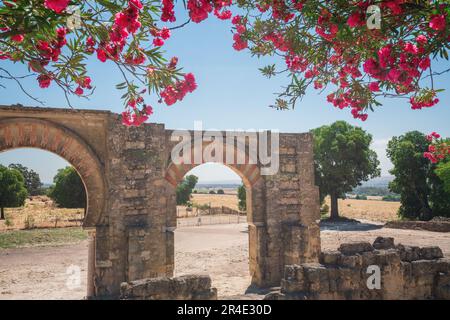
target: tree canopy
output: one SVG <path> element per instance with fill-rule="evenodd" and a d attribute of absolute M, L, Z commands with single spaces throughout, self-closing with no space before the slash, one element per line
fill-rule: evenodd
<path fill-rule="evenodd" d="M 448 25 L 450 6 L 447 0 L 417 1 L 395 0 L 324 1 L 318 0 L 255 0 L 188 0 L 177 6 L 175 0 L 112 0 L 92 1 L 48 0 L 43 1 L 23 0 L 3 0 L 0 4 L 0 59 L 25 64 L 43 89 L 55 84 L 63 90 L 69 104 L 71 95 L 86 97 L 94 93 L 95 78 L 91 78 L 88 61 L 92 55 L 101 62 L 113 65 L 121 79 L 116 87 L 123 92 L 125 110 L 121 116 L 125 125 L 141 125 L 153 112 L 153 108 L 144 102 L 151 93 L 167 105 L 172 105 L 197 88 L 194 74 L 181 72 L 177 56 L 169 58 L 162 48 L 176 30 L 191 23 L 199 23 L 213 15 L 222 20 L 231 20 L 233 47 L 238 51 L 247 49 L 254 56 L 277 57 L 273 63 L 261 68 L 261 72 L 269 78 L 283 73 L 291 79 L 289 85 L 281 91 L 272 106 L 278 109 L 294 108 L 296 102 L 303 97 L 309 87 L 322 91 L 329 85 L 327 100 L 339 109 L 349 108 L 354 117 L 365 121 L 369 111 L 380 105 L 378 97 L 401 97 L 408 98 L 412 109 L 428 108 L 440 102 L 437 96 L 442 89 L 434 78 L 450 70 L 436 70 L 431 66 L 436 60 L 448 59 L 450 29 Z M 0 71 L 1 79 L 13 81 L 31 98 L 40 101 L 29 94 L 21 84 L 22 76 L 2 67 Z M 180 22 L 181 10 L 187 11 L 188 18 Z"/>
<path fill-rule="evenodd" d="M 239 210 L 244 211 L 248 210 L 247 209 L 246 202 L 246 190 L 244 185 L 242 185 L 238 187 L 238 191 L 237 195 L 238 199 L 238 206 Z"/>
<path fill-rule="evenodd" d="M 352 126 L 344 121 L 338 121 L 332 124 L 320 127 L 311 131 L 314 137 L 314 155 L 316 182 L 320 189 L 320 197 L 322 201 L 326 195 L 330 195 L 331 199 L 331 218 L 334 219 L 338 218 L 338 204 L 337 199 L 343 196 L 352 190 L 362 182 L 380 175 L 379 163 L 376 153 L 369 148 L 372 141 L 372 136 L 359 127 Z"/>
<path fill-rule="evenodd" d="M 24 179 L 26 190 L 27 188 L 28 195 L 33 196 L 40 194 L 42 185 L 40 178 L 38 173 L 37 173 L 33 170 L 26 167 L 20 164 L 10 164 L 9 167 L 17 170 L 20 171 Z"/>
<path fill-rule="evenodd" d="M 194 175 L 187 175 L 183 180 L 177 187 L 176 190 L 176 199 L 177 205 L 186 205 L 190 200 L 192 192 L 196 185 L 198 181 L 198 177 Z"/>
<path fill-rule="evenodd" d="M 4 210 L 5 207 L 19 207 L 24 205 L 27 195 L 27 191 L 24 184 L 24 179 L 22 175 L 19 171 L 15 169 L 11 169 L 4 166 L 0 165 L 0 206 L 1 212 L 0 219 L 5 219 Z"/>
<path fill-rule="evenodd" d="M 390 173 L 396 178 L 388 185 L 393 192 L 400 194 L 401 200 L 401 206 L 399 210 L 399 215 L 404 218 L 426 220 L 430 219 L 434 216 L 446 216 L 450 215 L 450 194 L 446 192 L 443 181 L 439 178 L 435 172 L 437 165 L 429 161 L 423 155 L 428 149 L 429 141 L 426 135 L 417 131 L 412 131 L 398 137 L 394 137 L 388 142 L 387 154 L 394 166 Z"/>
<path fill-rule="evenodd" d="M 54 185 L 50 187 L 48 195 L 61 207 L 66 208 L 86 208 L 86 193 L 84 185 L 81 179 L 76 170 L 73 167 L 69 166 L 63 169 L 59 169 L 53 181 Z"/>

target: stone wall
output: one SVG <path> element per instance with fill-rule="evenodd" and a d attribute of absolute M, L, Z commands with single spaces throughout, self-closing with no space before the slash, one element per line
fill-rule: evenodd
<path fill-rule="evenodd" d="M 342 244 L 338 251 L 326 251 L 321 254 L 320 263 L 309 263 L 298 265 L 289 265 L 285 267 L 285 272 L 280 291 L 267 295 L 265 299 L 375 299 L 379 300 L 390 299 L 450 299 L 450 259 L 443 258 L 442 250 L 437 247 L 425 247 L 421 248 L 401 245 L 395 245 L 393 239 L 379 237 L 373 245 L 364 242 L 360 243 Z M 368 284 L 373 285 L 373 270 L 368 270 L 368 266 L 376 266 L 380 267 L 381 282 L 379 288 L 372 286 L 370 290 Z"/>
<path fill-rule="evenodd" d="M 20 106 L 0 106 L 0 151 L 23 147 L 35 147 L 54 152 L 69 161 L 80 174 L 86 188 L 88 201 L 86 217 L 83 226 L 90 231 L 90 258 L 88 268 L 88 295 L 94 297 L 115 298 L 119 296 L 121 283 L 142 279 L 173 276 L 174 267 L 174 231 L 176 227 L 176 207 L 175 188 L 186 172 L 200 164 L 177 165 L 172 162 L 171 152 L 176 142 L 171 141 L 171 132 L 162 124 L 145 124 L 139 127 L 127 127 L 122 125 L 119 115 L 106 111 L 24 107 Z M 314 184 L 312 137 L 309 133 L 293 134 L 280 133 L 279 138 L 279 170 L 273 175 L 262 175 L 262 163 L 225 164 L 241 176 L 247 191 L 247 220 L 249 224 L 249 266 L 253 284 L 261 287 L 279 285 L 285 265 L 319 261 L 320 241 L 318 221 L 320 217 L 318 188 Z M 189 132 L 193 137 L 204 132 Z M 244 144 L 248 151 L 249 139 Z"/>
<path fill-rule="evenodd" d="M 217 292 L 216 288 L 211 288 L 211 280 L 209 276 L 199 275 L 187 275 L 185 276 L 169 278 L 165 277 L 139 280 L 128 283 L 122 283 L 121 288 L 121 294 L 120 299 L 127 300 L 217 300 Z"/>

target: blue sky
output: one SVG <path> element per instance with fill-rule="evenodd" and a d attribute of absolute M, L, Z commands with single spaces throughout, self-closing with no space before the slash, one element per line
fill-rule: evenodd
<path fill-rule="evenodd" d="M 316 127 L 341 120 L 360 126 L 373 135 L 374 141 L 373 147 L 377 152 L 382 164 L 382 174 L 386 175 L 391 165 L 386 158 L 384 151 L 387 142 L 393 135 L 400 135 L 411 130 L 418 130 L 427 133 L 434 131 L 440 132 L 443 136 L 450 136 L 450 92 L 449 87 L 450 75 L 446 74 L 435 80 L 435 87 L 447 89 L 447 91 L 439 94 L 440 102 L 437 106 L 426 110 L 411 110 L 406 99 L 390 99 L 380 100 L 384 105 L 371 114 L 366 122 L 353 119 L 348 110 L 339 110 L 326 102 L 326 97 L 311 89 L 293 111 L 278 111 L 268 107 L 275 99 L 274 93 L 279 91 L 281 86 L 287 83 L 287 79 L 284 75 L 273 79 L 265 79 L 257 69 L 276 60 L 269 58 L 259 59 L 246 52 L 236 52 L 232 47 L 232 35 L 230 31 L 230 23 L 211 18 L 199 24 L 190 24 L 184 28 L 175 30 L 165 46 L 168 56 L 179 56 L 179 65 L 184 67 L 184 71 L 194 73 L 199 88 L 181 102 L 169 107 L 157 103 L 155 98 L 146 100 L 155 108 L 155 113 L 150 122 L 164 123 L 167 128 L 177 128 L 192 129 L 195 120 L 202 120 L 204 129 L 277 129 L 283 132 L 304 132 Z M 73 97 L 72 104 L 77 108 L 102 109 L 120 113 L 123 108 L 120 92 L 115 90 L 115 84 L 121 82 L 118 71 L 112 63 L 102 63 L 94 60 L 90 64 L 91 76 L 96 89 L 94 96 L 88 100 Z M 28 149 L 10 151 L 0 154 L 0 164 L 20 162 L 40 173 L 43 181 L 50 182 L 57 169 L 66 165 L 63 160 L 49 153 Z M 68 107 L 62 92 L 54 85 L 47 89 L 40 89 L 34 79 L 28 79 L 22 82 L 29 92 L 45 101 L 45 107 Z M 24 95 L 13 82 L 3 83 L 8 89 L 0 88 L 0 105 L 19 104 L 35 106 L 35 102 Z M 203 165 L 193 172 L 200 176 L 200 182 L 208 182 L 214 180 L 234 180 L 238 177 L 225 167 L 221 169 L 214 165 Z M 27 69 L 22 66 L 0 60 L 0 65 L 18 75 L 27 74 Z M 449 62 L 433 63 L 433 71 L 443 70 L 449 67 Z M 178 23 L 184 22 L 180 16 Z"/>

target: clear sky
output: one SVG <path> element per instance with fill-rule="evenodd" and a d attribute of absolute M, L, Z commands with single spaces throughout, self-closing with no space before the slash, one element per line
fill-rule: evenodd
<path fill-rule="evenodd" d="M 450 136 L 450 75 L 446 74 L 435 81 L 435 87 L 448 89 L 438 95 L 441 101 L 437 106 L 424 110 L 411 110 L 407 101 L 403 99 L 390 99 L 380 100 L 384 105 L 371 114 L 366 122 L 353 119 L 348 110 L 340 110 L 327 103 L 325 94 L 320 95 L 312 88 L 293 111 L 278 111 L 268 107 L 275 99 L 274 93 L 279 91 L 281 86 L 288 82 L 285 76 L 266 80 L 257 69 L 277 60 L 269 58 L 259 59 L 244 51 L 236 52 L 232 47 L 232 35 L 230 31 L 230 22 L 223 22 L 213 17 L 199 24 L 192 23 L 181 29 L 175 30 L 165 46 L 168 56 L 179 56 L 179 65 L 184 67 L 184 71 L 194 73 L 199 88 L 181 102 L 169 107 L 157 103 L 155 98 L 146 100 L 155 108 L 155 113 L 150 122 L 164 123 L 168 129 L 192 129 L 195 120 L 201 120 L 205 129 L 277 129 L 283 132 L 304 132 L 319 126 L 329 124 L 337 120 L 343 120 L 362 127 L 374 136 L 373 148 L 378 153 L 382 166 L 382 174 L 386 175 L 391 166 L 384 152 L 388 140 L 395 135 L 400 135 L 411 130 L 418 130 L 427 133 L 435 130 L 445 136 Z M 120 92 L 115 90 L 115 85 L 121 81 L 119 73 L 114 64 L 109 62 L 101 63 L 94 59 L 89 64 L 93 83 L 96 87 L 95 94 L 89 100 L 73 97 L 71 102 L 76 108 L 103 109 L 119 113 L 123 110 Z M 0 164 L 20 162 L 40 173 L 43 181 L 50 182 L 57 169 L 66 165 L 60 158 L 49 153 L 28 149 L 10 151 L 0 154 Z M 27 79 L 22 82 L 29 92 L 45 101 L 45 107 L 68 107 L 63 94 L 54 84 L 49 89 L 40 89 L 34 79 Z M 0 104 L 6 105 L 18 103 L 35 107 L 36 102 L 25 96 L 13 82 L 1 82 L 6 85 L 7 89 L 0 88 Z M 209 182 L 215 180 L 235 180 L 239 178 L 230 170 L 212 165 L 204 165 L 195 170 L 195 174 L 200 175 L 200 182 Z M 0 60 L 0 65 L 18 75 L 27 74 L 27 68 Z M 450 67 L 447 61 L 432 64 L 434 72 Z M 180 15 L 178 22 L 184 22 Z"/>

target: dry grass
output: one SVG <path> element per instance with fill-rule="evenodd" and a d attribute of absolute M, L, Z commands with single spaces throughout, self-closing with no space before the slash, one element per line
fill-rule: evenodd
<path fill-rule="evenodd" d="M 344 217 L 356 219 L 363 219 L 375 221 L 385 222 L 394 220 L 398 220 L 397 212 L 400 206 L 400 202 L 392 202 L 376 200 L 367 200 L 345 199 L 339 199 L 338 203 L 340 215 Z M 326 203 L 330 206 L 330 200 L 328 196 L 326 199 Z"/>
<path fill-rule="evenodd" d="M 192 202 L 196 204 L 201 205 L 209 204 L 213 207 L 219 207 L 224 206 L 228 207 L 232 209 L 238 210 L 238 199 L 236 194 L 225 194 L 221 195 L 215 194 L 192 194 Z"/>
<path fill-rule="evenodd" d="M 6 221 L 0 221 L 0 231 L 24 229 L 26 226 L 27 219 L 30 223 L 30 227 L 45 228 L 52 228 L 56 226 L 59 227 L 78 226 L 81 224 L 76 221 L 68 221 L 71 220 L 81 219 L 84 213 L 84 209 L 67 209 L 57 208 L 51 199 L 45 196 L 36 196 L 31 199 L 27 199 L 25 204 L 23 207 L 15 208 L 5 208 L 6 219 L 13 223 L 8 227 Z"/>
<path fill-rule="evenodd" d="M 339 208 L 341 216 L 356 219 L 363 219 L 384 222 L 390 221 L 398 219 L 397 212 L 400 206 L 400 202 L 393 202 L 381 201 L 381 197 L 372 197 L 372 199 L 365 200 L 347 199 L 339 199 Z M 193 194 L 192 197 L 193 202 L 200 205 L 209 204 L 214 207 L 226 206 L 238 210 L 238 202 L 237 195 L 233 195 L 227 194 L 223 195 L 211 194 Z M 330 206 L 330 200 L 328 197 L 325 202 Z"/>

